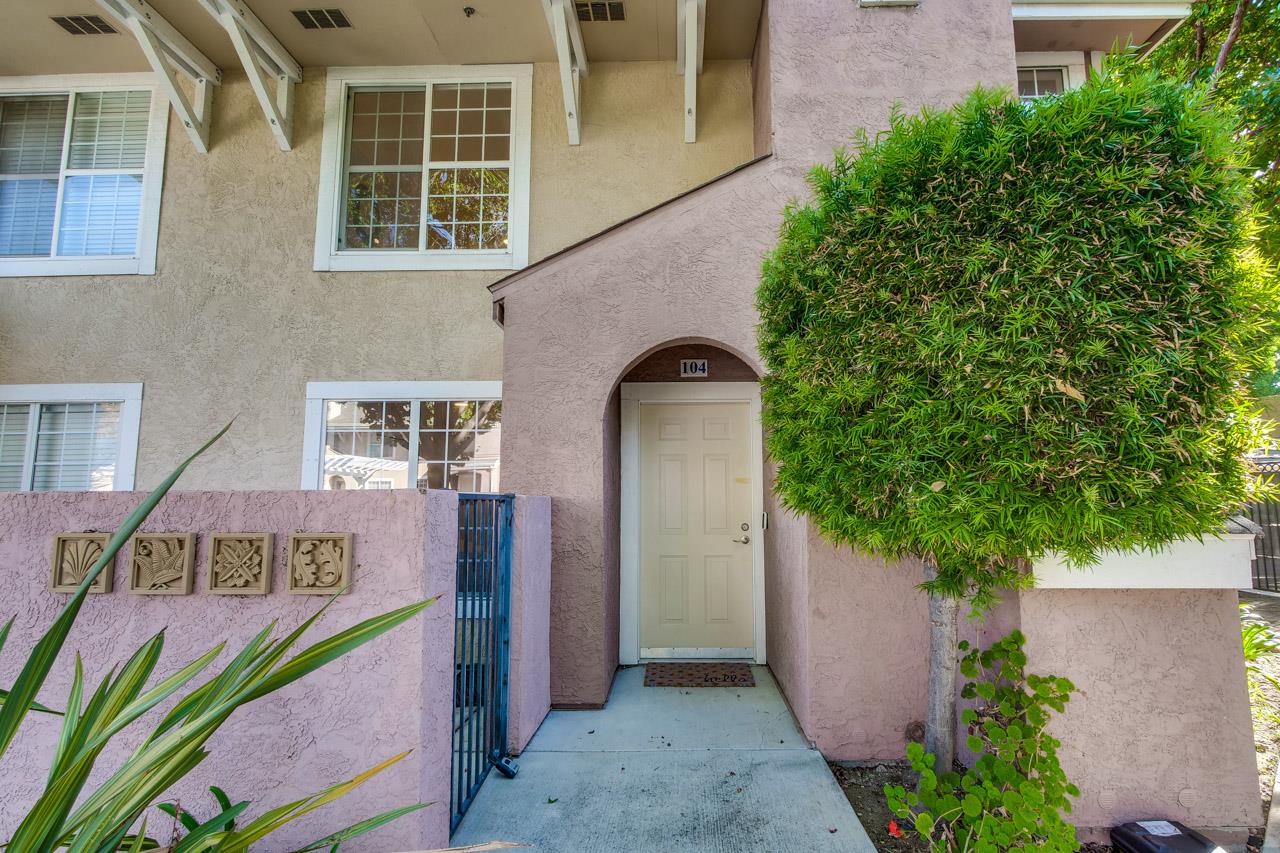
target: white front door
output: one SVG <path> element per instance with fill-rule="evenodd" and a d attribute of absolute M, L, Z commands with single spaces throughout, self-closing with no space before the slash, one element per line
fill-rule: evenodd
<path fill-rule="evenodd" d="M 639 641 L 641 657 L 755 657 L 754 539 L 760 536 L 753 513 L 753 478 L 760 476 L 752 462 L 751 413 L 748 402 L 640 402 L 638 415 L 638 449 Z"/>

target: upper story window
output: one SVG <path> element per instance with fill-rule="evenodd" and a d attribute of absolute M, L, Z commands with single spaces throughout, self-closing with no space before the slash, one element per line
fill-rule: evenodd
<path fill-rule="evenodd" d="M 501 390 L 499 382 L 309 382 L 302 488 L 375 490 L 379 489 L 430 488 L 477 492 L 498 491 L 500 484 Z"/>
<path fill-rule="evenodd" d="M 1066 69 L 1061 67 L 1053 68 L 1018 68 L 1018 90 L 1020 99 L 1025 102 L 1043 96 L 1060 94 L 1066 90 Z"/>
<path fill-rule="evenodd" d="M 92 81 L 54 77 L 0 80 L 0 275 L 23 276 L 154 273 L 164 141 L 168 111 L 168 102 L 154 91 L 151 75 L 108 75 Z"/>
<path fill-rule="evenodd" d="M 528 66 L 363 69 L 329 69 L 314 266 L 318 270 L 439 269 L 513 269 L 527 263 L 531 74 Z"/>
<path fill-rule="evenodd" d="M 71 490 L 94 491 L 127 490 L 133 488 L 141 398 L 141 384 L 108 384 L 104 385 L 22 385 L 0 386 L 0 491 L 40 491 Z"/>

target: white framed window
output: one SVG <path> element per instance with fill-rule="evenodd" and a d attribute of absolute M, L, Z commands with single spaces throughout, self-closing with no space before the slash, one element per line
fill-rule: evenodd
<path fill-rule="evenodd" d="M 151 73 L 0 78 L 0 276 L 38 276 L 154 273 L 168 106 Z"/>
<path fill-rule="evenodd" d="M 302 489 L 363 489 L 444 488 L 472 492 L 495 492 L 500 489 L 501 381 L 374 381 L 370 382 L 310 382 L 307 386 L 302 482 Z"/>
<path fill-rule="evenodd" d="M 531 65 L 328 68 L 314 260 L 314 270 L 519 269 L 527 264 L 532 74 Z"/>
<path fill-rule="evenodd" d="M 1019 67 L 1017 72 L 1018 76 L 1018 90 L 1019 98 L 1024 102 L 1049 95 L 1062 94 L 1067 88 L 1067 72 L 1065 67 L 1042 68 L 1032 67 Z"/>
<path fill-rule="evenodd" d="M 134 485 L 142 392 L 141 383 L 114 383 L 108 384 L 0 385 L 0 491 L 97 491 L 132 490 Z"/>

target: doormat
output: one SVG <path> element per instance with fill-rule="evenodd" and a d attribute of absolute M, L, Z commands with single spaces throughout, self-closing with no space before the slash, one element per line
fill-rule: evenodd
<path fill-rule="evenodd" d="M 756 687 L 750 664 L 742 663 L 647 663 L 645 669 L 644 687 L 657 687 L 699 688 L 706 687 Z"/>

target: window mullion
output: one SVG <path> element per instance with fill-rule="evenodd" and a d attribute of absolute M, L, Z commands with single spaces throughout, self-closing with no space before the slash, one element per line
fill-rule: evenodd
<path fill-rule="evenodd" d="M 38 438 L 39 418 L 41 406 L 39 403 L 31 403 L 28 414 L 27 441 L 24 450 L 24 455 L 20 490 L 30 491 L 34 489 L 34 467 L 36 455 L 36 446 Z"/>
<path fill-rule="evenodd" d="M 419 440 L 420 412 L 421 408 L 420 401 L 410 399 L 410 419 L 409 424 L 410 432 L 408 444 L 409 470 L 408 487 L 416 489 L 418 480 L 418 462 Z"/>
<path fill-rule="evenodd" d="M 59 257 L 59 238 L 63 208 L 63 199 L 69 162 L 69 148 L 78 94 L 73 91 L 68 94 L 68 106 L 60 162 L 60 172 L 58 180 L 58 187 L 55 200 L 55 213 L 51 238 L 50 257 Z"/>

